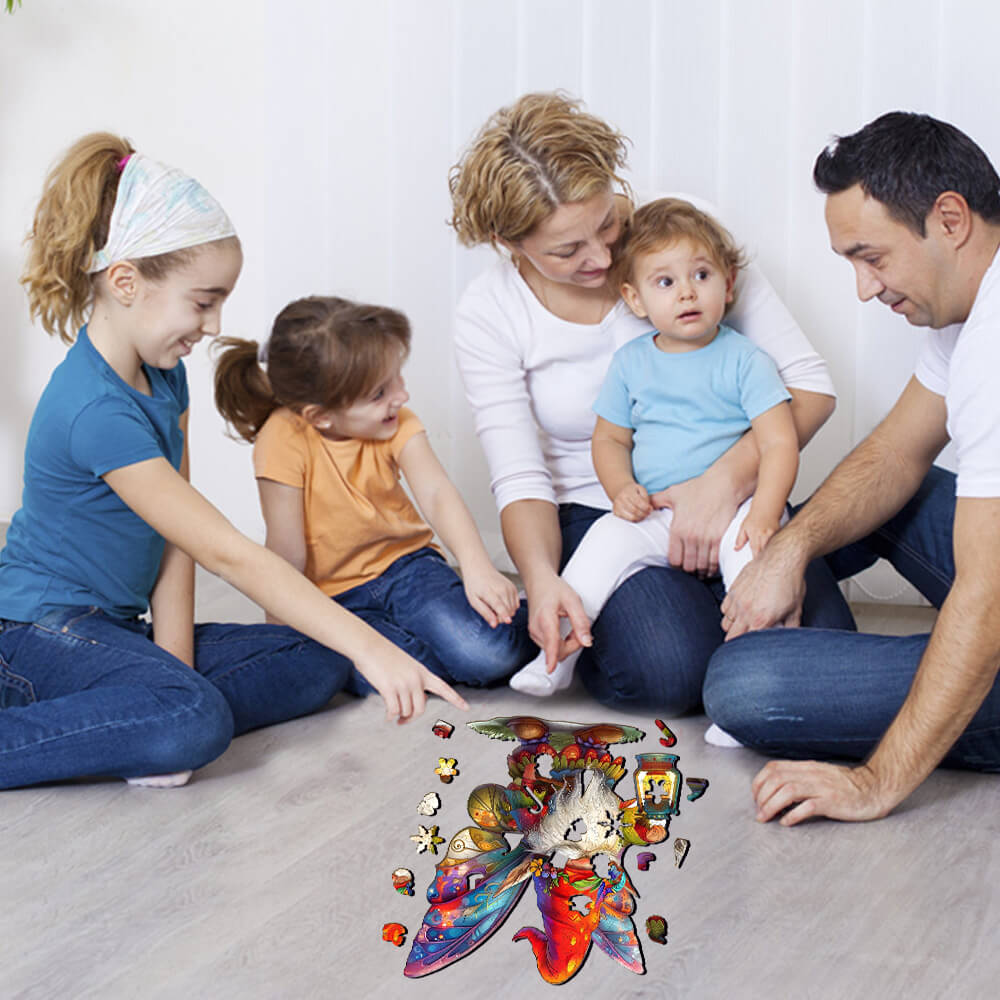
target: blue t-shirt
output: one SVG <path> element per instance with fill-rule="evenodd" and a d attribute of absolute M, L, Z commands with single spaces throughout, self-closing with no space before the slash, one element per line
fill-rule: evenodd
<path fill-rule="evenodd" d="M 615 425 L 634 430 L 632 462 L 636 481 L 651 493 L 702 474 L 749 429 L 751 420 L 790 397 L 771 358 L 735 331 L 721 324 L 717 335 L 708 345 L 691 351 L 675 353 L 662 352 L 654 343 L 655 331 L 632 340 L 615 353 L 593 409 L 596 414 Z"/>
<path fill-rule="evenodd" d="M 106 472 L 161 455 L 179 469 L 185 443 L 178 421 L 189 405 L 186 375 L 182 361 L 169 371 L 143 366 L 153 393 L 150 398 L 128 386 L 93 347 L 84 328 L 52 376 L 35 410 L 26 444 L 22 506 L 13 517 L 0 558 L 0 618 L 34 622 L 53 609 L 77 606 L 98 606 L 111 615 L 126 618 L 146 612 L 165 546 L 163 538 L 127 507 L 101 478 Z"/>

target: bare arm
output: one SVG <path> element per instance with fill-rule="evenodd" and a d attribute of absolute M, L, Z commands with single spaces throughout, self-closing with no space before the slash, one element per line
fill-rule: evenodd
<path fill-rule="evenodd" d="M 257 481 L 262 513 L 265 521 L 266 533 L 265 544 L 267 548 L 283 558 L 300 573 L 304 571 L 307 557 L 303 496 L 303 489 L 260 477 Z M 268 611 L 265 619 L 270 624 L 285 624 Z"/>
<path fill-rule="evenodd" d="M 592 457 L 597 475 L 608 496 L 612 500 L 614 513 L 627 521 L 641 521 L 653 510 L 647 491 L 635 480 L 632 459 L 634 433 L 631 429 L 619 426 L 598 416 L 592 440 Z"/>
<path fill-rule="evenodd" d="M 749 540 L 754 556 L 758 555 L 778 528 L 798 470 L 799 448 L 796 430 L 789 406 L 781 403 L 760 414 L 751 423 L 761 457 L 757 485 L 750 508 L 737 536 L 736 549 Z"/>
<path fill-rule="evenodd" d="M 150 598 L 150 609 L 155 643 L 190 666 L 194 666 L 194 608 L 195 598 L 194 563 L 186 553 L 168 541 L 165 545 L 156 582 Z M 186 410 L 180 417 L 179 425 L 184 437 L 184 447 L 179 473 L 185 480 L 189 480 L 188 422 L 189 415 Z"/>
<path fill-rule="evenodd" d="M 460 708 L 468 708 L 463 699 L 446 684 L 358 618 L 330 600 L 282 558 L 242 535 L 163 458 L 154 458 L 107 472 L 104 480 L 133 511 L 168 540 L 210 571 L 226 580 L 280 620 L 352 660 L 385 700 L 388 718 L 404 720 L 423 711 L 426 691 L 434 692 Z"/>
<path fill-rule="evenodd" d="M 467 506 L 437 458 L 424 431 L 407 440 L 399 457 L 399 464 L 423 516 L 455 557 L 461 570 L 467 598 L 474 609 L 493 627 L 502 622 L 510 623 L 518 605 L 517 588 L 496 570 L 484 546 L 477 527 Z"/>
<path fill-rule="evenodd" d="M 753 789 L 760 821 L 768 821 L 786 808 L 792 807 L 780 822 L 789 826 L 815 815 L 847 820 L 868 820 L 883 817 L 923 782 L 963 732 L 995 682 L 1000 661 L 1000 578 L 995 570 L 1000 558 L 1000 499 L 960 498 L 956 505 L 954 532 L 956 577 L 922 657 L 914 681 L 902 707 L 868 762 L 853 769 L 815 762 L 771 762 L 754 778 Z"/>
<path fill-rule="evenodd" d="M 733 584 L 722 605 L 727 639 L 781 622 L 791 625 L 798 624 L 804 592 L 804 572 L 810 560 L 871 532 L 899 510 L 916 491 L 937 455 L 947 442 L 945 401 L 912 378 L 885 420 L 840 463 L 802 510 L 770 541 L 761 557 L 748 565 Z"/>
<path fill-rule="evenodd" d="M 714 575 L 718 569 L 718 546 L 722 536 L 740 504 L 755 492 L 761 455 L 755 434 L 751 429 L 702 475 L 654 494 L 651 499 L 655 508 L 670 507 L 674 512 L 668 558 L 671 565 L 680 566 L 687 571 Z M 835 409 L 835 399 L 827 394 L 789 388 L 792 398 L 790 406 L 800 449 L 807 444 Z"/>
<path fill-rule="evenodd" d="M 557 509 L 554 504 L 540 500 L 520 500 L 507 505 L 501 512 L 501 524 L 507 548 L 522 578 L 529 601 L 529 634 L 544 652 L 550 672 L 559 661 L 579 647 L 591 645 L 590 624 L 578 595 L 558 574 L 562 541 Z M 560 620 L 568 617 L 572 630 L 570 637 L 562 641 L 560 635 Z"/>

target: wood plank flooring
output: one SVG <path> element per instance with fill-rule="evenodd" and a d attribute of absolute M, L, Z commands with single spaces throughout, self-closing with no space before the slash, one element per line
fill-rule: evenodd
<path fill-rule="evenodd" d="M 505 782 L 507 744 L 487 740 L 461 725 L 468 720 L 528 712 L 581 721 L 613 720 L 638 725 L 648 736 L 628 753 L 658 748 L 653 718 L 605 713 L 576 688 L 542 704 L 503 689 L 471 694 L 468 717 L 434 701 L 424 717 L 403 727 L 385 724 L 379 700 L 344 700 L 312 717 L 244 736 L 182 790 L 137 789 L 109 780 L 0 793 L 0 997 L 37 1000 L 147 998 L 229 1000 L 386 997 L 533 998 L 555 995 L 538 975 L 528 945 L 509 940 L 521 925 L 541 925 L 530 887 L 508 922 L 480 950 L 440 973 L 412 982 L 401 975 L 410 940 L 420 924 L 435 857 L 417 854 L 409 838 L 419 822 L 437 824 L 446 840 L 468 822 L 464 799 L 480 782 Z M 996 996 L 1000 911 L 1000 817 L 997 778 L 939 771 L 894 816 L 874 825 L 817 822 L 792 831 L 753 822 L 747 786 L 763 759 L 749 751 L 717 749 L 703 744 L 704 717 L 672 720 L 682 772 L 711 780 L 704 799 L 684 805 L 670 832 L 691 839 L 691 853 L 680 871 L 663 848 L 647 873 L 636 871 L 633 848 L 626 861 L 641 896 L 636 913 L 648 972 L 639 978 L 594 949 L 582 971 L 557 995 L 632 998 L 981 998 Z M 258 613 L 220 585 L 201 585 L 200 616 L 259 621 Z M 923 631 L 929 619 L 924 609 L 877 609 L 882 629 Z M 410 899 L 393 892 L 389 873 L 403 865 L 417 874 L 418 892 Z M 641 927 L 652 912 L 668 918 L 669 944 L 650 944 Z M 411 933 L 402 949 L 381 940 L 381 926 L 389 920 L 405 924 Z M 449 786 L 432 772 L 442 754 L 458 758 L 461 775 Z M 426 791 L 438 791 L 444 806 L 432 820 L 417 815 L 416 804 Z M 438 715 L 456 723 L 455 736 L 444 742 L 430 732 Z"/>

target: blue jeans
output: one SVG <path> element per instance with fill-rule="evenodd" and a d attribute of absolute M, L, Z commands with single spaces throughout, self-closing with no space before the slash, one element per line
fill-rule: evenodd
<path fill-rule="evenodd" d="M 606 706 L 649 714 L 678 715 L 698 709 L 702 703 L 702 688 L 709 659 L 724 640 L 719 606 L 724 595 L 721 578 L 703 580 L 678 568 L 646 568 L 628 579 L 611 597 L 592 626 L 593 646 L 582 654 L 576 668 L 590 694 Z M 854 620 L 830 570 L 821 559 L 809 566 L 804 620 L 811 625 L 833 629 L 855 629 Z M 563 504 L 559 509 L 563 545 L 561 570 L 593 522 L 607 512 L 579 504 Z"/>
<path fill-rule="evenodd" d="M 215 624 L 195 625 L 195 669 L 190 668 L 153 643 L 147 623 L 112 618 L 97 608 L 65 608 L 31 624 L 0 620 L 0 789 L 75 777 L 100 775 L 126 777 L 196 769 L 221 755 L 236 734 L 310 713 L 324 706 L 347 682 L 353 667 L 348 659 L 284 626 Z"/>
<path fill-rule="evenodd" d="M 787 628 L 747 634 L 720 648 L 712 658 L 705 684 L 705 708 L 711 719 L 742 742 L 768 754 L 781 756 L 862 759 L 874 749 L 907 695 L 930 635 L 900 637 Z M 884 557 L 937 608 L 944 602 L 955 575 L 952 534 L 955 505 L 954 475 L 934 466 L 913 498 L 889 521 L 867 537 L 832 554 L 827 560 L 837 575 L 849 575 Z M 944 760 L 947 765 L 987 771 L 1000 770 L 1000 683 L 995 683 L 973 720 Z"/>
<path fill-rule="evenodd" d="M 538 653 L 527 631 L 527 611 L 523 601 L 511 625 L 500 624 L 493 629 L 469 604 L 460 578 L 435 549 L 424 548 L 395 560 L 379 577 L 335 596 L 335 600 L 435 674 L 450 683 L 483 686 L 503 680 Z M 355 670 L 348 687 L 355 693 L 366 694 L 374 688 Z"/>

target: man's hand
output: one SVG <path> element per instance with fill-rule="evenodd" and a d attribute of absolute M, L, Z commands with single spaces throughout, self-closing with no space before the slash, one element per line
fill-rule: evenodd
<path fill-rule="evenodd" d="M 780 531 L 769 542 L 760 556 L 745 566 L 731 586 L 721 606 L 723 614 L 722 627 L 726 633 L 726 642 L 747 632 L 781 625 L 794 628 L 800 623 L 805 590 L 804 565 L 791 546 L 781 544 L 785 537 Z"/>
<path fill-rule="evenodd" d="M 867 821 L 885 817 L 898 802 L 879 789 L 872 771 L 867 765 L 848 767 L 813 761 L 770 761 L 755 777 L 752 784 L 752 792 L 757 808 L 756 820 L 766 823 L 784 812 L 779 821 L 782 826 L 792 826 L 808 818 L 821 816 L 844 821 Z"/>

